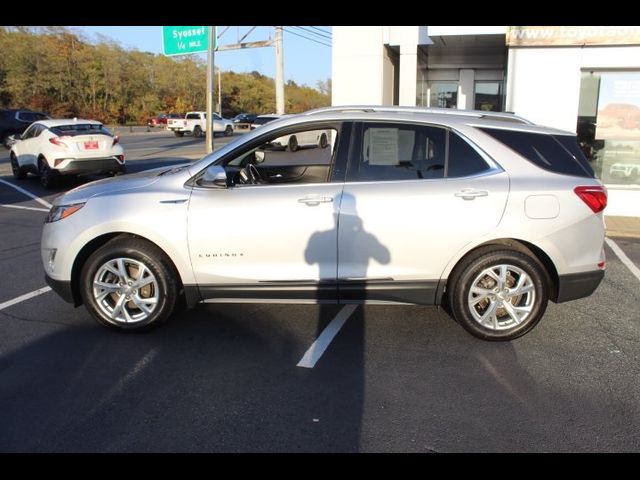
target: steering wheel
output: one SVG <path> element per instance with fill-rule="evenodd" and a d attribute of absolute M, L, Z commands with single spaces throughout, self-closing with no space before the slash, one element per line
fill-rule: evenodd
<path fill-rule="evenodd" d="M 240 177 L 241 183 L 254 185 L 263 183 L 262 178 L 257 168 L 253 164 L 249 163 L 246 167 L 242 168 L 239 173 Z"/>

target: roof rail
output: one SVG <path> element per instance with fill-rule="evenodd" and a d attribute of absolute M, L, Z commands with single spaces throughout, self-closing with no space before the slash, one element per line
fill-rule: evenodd
<path fill-rule="evenodd" d="M 465 110 L 445 108 L 423 107 L 399 106 L 383 106 L 361 105 L 350 105 L 346 106 L 342 106 L 322 107 L 304 112 L 303 115 L 309 115 L 321 113 L 336 112 L 392 112 L 415 113 L 426 113 L 461 116 L 491 119 L 491 118 L 509 120 L 523 123 L 533 125 L 534 123 L 524 118 L 511 113 L 487 111 L 475 110 Z"/>

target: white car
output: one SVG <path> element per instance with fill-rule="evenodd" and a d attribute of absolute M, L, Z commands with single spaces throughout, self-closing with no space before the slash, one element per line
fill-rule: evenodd
<path fill-rule="evenodd" d="M 35 122 L 21 135 L 16 137 L 16 143 L 11 147 L 10 158 L 13 174 L 16 179 L 24 179 L 30 171 L 38 176 L 43 187 L 51 189 L 59 175 L 74 175 L 99 173 L 120 174 L 125 172 L 125 156 L 118 137 L 113 135 L 102 123 L 93 120 L 73 119 L 64 119 L 60 120 L 46 120 Z"/>
<path fill-rule="evenodd" d="M 640 164 L 633 164 L 615 163 L 610 166 L 609 173 L 611 177 L 620 178 L 632 179 L 640 177 Z"/>
<path fill-rule="evenodd" d="M 293 153 L 302 147 L 315 147 L 326 148 L 329 144 L 331 136 L 329 130 L 313 130 L 311 131 L 304 131 L 282 136 L 270 142 L 273 147 L 278 148 L 287 149 Z"/>
<path fill-rule="evenodd" d="M 202 111 L 187 112 L 185 119 L 168 119 L 167 124 L 167 129 L 174 132 L 175 136 L 182 137 L 186 133 L 190 133 L 195 137 L 201 137 L 205 135 L 206 129 L 206 112 Z M 217 113 L 213 112 L 213 133 L 222 133 L 226 136 L 233 136 L 233 123 L 229 120 L 222 117 Z"/>
<path fill-rule="evenodd" d="M 189 307 L 201 302 L 363 303 L 447 305 L 456 320 L 472 334 L 486 340 L 511 340 L 530 331 L 543 316 L 549 300 L 562 303 L 591 295 L 603 279 L 605 267 L 603 212 L 608 194 L 578 146 L 575 133 L 534 125 L 507 114 L 460 110 L 450 113 L 417 108 L 365 106 L 328 108 L 276 120 L 238 138 L 198 161 L 83 185 L 56 198 L 43 228 L 41 254 L 48 284 L 67 301 L 85 305 L 100 324 L 127 331 L 147 328 L 167 320 L 180 302 Z M 285 135 L 330 130 L 332 147 L 292 152 L 273 152 L 264 146 Z M 572 325 L 564 324 L 553 329 L 568 335 Z"/>

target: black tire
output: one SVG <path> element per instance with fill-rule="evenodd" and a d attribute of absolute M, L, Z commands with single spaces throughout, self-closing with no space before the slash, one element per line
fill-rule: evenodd
<path fill-rule="evenodd" d="M 14 178 L 18 180 L 22 180 L 26 178 L 27 174 L 27 173 L 24 168 L 20 167 L 17 161 L 17 159 L 13 153 L 10 154 L 10 159 L 12 171 Z"/>
<path fill-rule="evenodd" d="M 233 134 L 233 127 L 229 125 L 225 128 L 224 136 L 232 136 Z"/>
<path fill-rule="evenodd" d="M 180 131 L 174 131 L 174 135 L 177 137 L 182 137 L 184 136 L 184 132 Z"/>
<path fill-rule="evenodd" d="M 296 137 L 295 135 L 291 135 L 288 142 L 287 148 L 292 152 L 296 152 L 299 148 L 298 142 Z"/>
<path fill-rule="evenodd" d="M 111 176 L 118 176 L 123 175 L 127 173 L 126 166 L 124 165 L 123 164 L 120 168 L 111 172 L 110 171 Z"/>
<path fill-rule="evenodd" d="M 320 148 L 325 148 L 328 146 L 328 142 L 327 135 L 324 133 L 322 133 L 320 139 L 319 144 Z"/>
<path fill-rule="evenodd" d="M 494 341 L 505 341 L 517 338 L 532 330 L 543 316 L 548 303 L 550 279 L 543 265 L 536 259 L 518 251 L 502 247 L 493 246 L 478 250 L 462 260 L 454 270 L 447 284 L 449 306 L 455 319 L 470 333 L 480 339 Z M 498 295 L 507 294 L 494 289 L 498 287 L 497 282 L 488 276 L 483 276 L 481 282 L 477 281 L 482 272 L 500 265 L 511 266 L 507 271 L 507 288 L 511 288 L 522 276 L 516 270 L 520 270 L 529 277 L 532 294 L 526 293 L 517 296 L 508 302 Z M 529 303 L 530 312 L 516 324 L 506 308 L 500 307 L 501 303 L 523 308 Z M 488 319 L 494 317 L 493 329 L 481 324 L 474 316 L 473 308 L 477 316 L 487 314 L 495 302 L 498 306 L 495 316 L 489 315 Z M 491 292 L 490 296 L 479 295 L 473 298 L 485 298 L 473 307 L 470 304 L 470 290 L 474 284 Z"/>
<path fill-rule="evenodd" d="M 38 162 L 38 168 L 39 180 L 42 187 L 46 189 L 50 189 L 54 187 L 56 183 L 57 178 L 57 174 L 50 168 L 45 158 L 40 158 Z"/>
<path fill-rule="evenodd" d="M 202 129 L 198 126 L 196 125 L 193 130 L 193 136 L 197 138 L 201 137 L 202 135 Z"/>
<path fill-rule="evenodd" d="M 102 325 L 121 331 L 142 331 L 155 327 L 168 319 L 174 311 L 179 293 L 178 275 L 170 261 L 158 247 L 143 239 L 118 237 L 108 242 L 93 253 L 87 260 L 83 266 L 80 277 L 80 292 L 84 305 L 94 318 Z M 93 280 L 103 265 L 109 261 L 118 258 L 131 259 L 141 263 L 152 273 L 156 280 L 157 288 L 157 302 L 145 319 L 129 323 L 111 318 L 99 304 L 93 294 Z M 123 302 L 128 312 L 136 312 L 136 307 L 132 300 Z M 109 295 L 104 299 L 108 303 L 112 303 L 111 307 L 115 309 L 117 302 Z M 131 264 L 126 264 L 127 274 L 132 275 Z M 114 292 L 113 296 L 122 297 Z M 136 288 L 134 283 L 131 288 Z"/>

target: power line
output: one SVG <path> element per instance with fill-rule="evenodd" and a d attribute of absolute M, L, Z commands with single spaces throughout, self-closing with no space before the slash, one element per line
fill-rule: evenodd
<path fill-rule="evenodd" d="M 285 28 L 283 28 L 286 32 L 300 37 L 319 44 L 326 46 L 331 47 L 331 45 L 326 43 L 324 43 L 318 40 L 307 37 L 298 33 L 294 31 L 289 30 Z"/>
<path fill-rule="evenodd" d="M 324 30 L 320 28 L 314 26 L 310 26 L 310 28 L 317 30 L 320 32 L 324 33 L 328 35 L 331 35 L 331 32 L 329 31 Z"/>
<path fill-rule="evenodd" d="M 310 30 L 302 26 L 296 26 L 295 28 L 302 30 L 307 33 L 315 35 L 322 38 L 323 40 L 326 39 L 331 40 L 331 36 L 330 35 L 326 35 L 319 33 L 316 32 L 312 30 Z"/>

